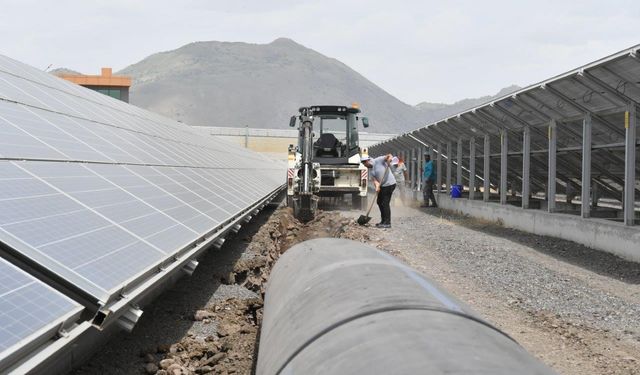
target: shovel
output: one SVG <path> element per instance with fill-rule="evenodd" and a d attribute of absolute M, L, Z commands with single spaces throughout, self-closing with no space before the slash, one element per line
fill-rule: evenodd
<path fill-rule="evenodd" d="M 366 215 L 360 215 L 358 219 L 357 218 L 357 223 L 360 225 L 365 225 L 372 219 L 369 215 L 374 203 L 376 202 L 378 194 L 377 190 L 373 200 L 372 201 Z"/>
<path fill-rule="evenodd" d="M 360 225 L 366 225 L 372 219 L 369 215 L 375 202 L 377 201 L 377 198 L 379 191 L 376 191 L 374 198 L 371 203 L 366 215 L 360 215 L 358 219 L 357 218 L 357 223 Z M 389 171 L 389 165 L 387 165 L 383 178 L 381 183 L 385 181 L 388 173 Z"/>

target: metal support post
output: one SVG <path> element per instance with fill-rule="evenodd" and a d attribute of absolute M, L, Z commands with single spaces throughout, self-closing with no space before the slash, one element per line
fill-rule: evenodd
<path fill-rule="evenodd" d="M 485 134 L 484 139 L 484 150 L 483 159 L 484 163 L 483 168 L 483 201 L 488 202 L 490 198 L 490 140 L 490 136 L 487 134 Z"/>
<path fill-rule="evenodd" d="M 629 226 L 634 225 L 635 215 L 635 188 L 636 182 L 635 178 L 636 160 L 636 133 L 637 129 L 636 108 L 635 103 L 630 103 L 625 114 L 625 171 L 623 207 L 624 209 L 624 224 Z"/>
<path fill-rule="evenodd" d="M 592 147 L 591 143 L 592 133 L 592 119 L 590 113 L 586 113 L 583 122 L 582 153 L 582 181 L 581 204 L 581 214 L 584 219 L 590 217 L 590 202 L 591 170 L 591 157 Z"/>
<path fill-rule="evenodd" d="M 456 183 L 457 185 L 461 185 L 463 184 L 462 179 L 462 156 L 463 158 L 462 151 L 462 139 L 458 139 L 457 144 L 457 158 L 456 179 Z"/>
<path fill-rule="evenodd" d="M 499 191 L 500 197 L 500 204 L 507 204 L 507 187 L 508 155 L 508 134 L 505 128 L 501 132 L 501 159 L 500 182 L 500 187 Z"/>
<path fill-rule="evenodd" d="M 410 176 L 410 189 L 412 195 L 414 193 L 413 192 L 415 184 L 415 149 L 412 148 L 410 151 L 410 172 L 409 170 Z"/>
<path fill-rule="evenodd" d="M 523 155 L 522 178 L 522 209 L 529 209 L 530 191 L 530 154 L 531 132 L 529 126 L 525 126 L 523 132 L 523 145 L 522 149 Z"/>
<path fill-rule="evenodd" d="M 418 190 L 421 191 L 423 186 L 423 178 L 424 160 L 424 156 L 426 151 L 424 146 L 421 146 L 420 149 L 419 161 L 418 166 L 419 164 L 418 173 L 418 179 L 419 183 Z"/>
<path fill-rule="evenodd" d="M 475 184 L 476 180 L 475 173 L 475 137 L 471 137 L 469 145 L 470 149 L 469 154 L 469 200 L 473 200 L 475 196 Z"/>
<path fill-rule="evenodd" d="M 418 158 L 419 150 L 418 148 L 415 148 L 411 151 L 413 151 L 413 171 L 412 186 L 413 196 L 412 194 L 413 199 L 417 199 L 417 188 L 419 183 L 419 179 L 418 168 L 419 162 Z"/>
<path fill-rule="evenodd" d="M 547 209 L 550 213 L 555 211 L 556 205 L 556 162 L 557 140 L 557 126 L 556 122 L 553 118 L 550 122 L 548 129 L 548 171 L 547 194 Z"/>
<path fill-rule="evenodd" d="M 451 142 L 447 142 L 447 146 L 446 150 L 447 154 L 447 162 L 446 167 L 447 169 L 446 173 L 445 188 L 445 194 L 449 194 L 450 192 L 451 185 L 452 171 L 452 156 L 451 154 L 452 150 L 452 146 Z"/>
<path fill-rule="evenodd" d="M 442 158 L 443 146 L 441 143 L 438 148 L 438 152 L 436 162 L 436 170 L 437 190 L 437 194 L 439 194 L 442 187 Z"/>

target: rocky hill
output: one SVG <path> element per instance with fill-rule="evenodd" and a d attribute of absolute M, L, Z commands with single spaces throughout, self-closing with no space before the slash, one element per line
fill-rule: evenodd
<path fill-rule="evenodd" d="M 419 126 L 418 110 L 392 96 L 338 60 L 330 58 L 287 39 L 278 39 L 266 45 L 239 43 L 217 42 L 198 42 L 189 44 L 175 50 L 155 54 L 119 72 L 133 77 L 134 81 L 131 93 L 132 103 L 193 125 L 274 128 L 286 127 L 290 116 L 294 114 L 300 106 L 316 104 L 348 104 L 357 101 L 372 121 L 371 130 L 379 132 L 397 132 Z"/>
<path fill-rule="evenodd" d="M 451 116 L 466 110 L 480 105 L 500 97 L 514 92 L 520 89 L 522 87 L 515 85 L 510 86 L 502 89 L 495 95 L 488 95 L 477 98 L 465 99 L 458 101 L 452 104 L 434 103 L 422 102 L 414 107 L 419 111 L 421 120 L 426 124 L 446 117 Z"/>

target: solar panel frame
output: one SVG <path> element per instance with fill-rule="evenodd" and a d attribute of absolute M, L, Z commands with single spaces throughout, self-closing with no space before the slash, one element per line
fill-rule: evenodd
<path fill-rule="evenodd" d="M 266 158 L 215 138 L 204 139 L 184 125 L 61 80 L 0 55 L 0 129 L 0 133 L 15 141 L 16 145 L 6 144 L 0 150 L 0 177 L 10 189 L 0 192 L 0 207 L 10 207 L 13 216 L 0 216 L 0 240 L 9 247 L 7 255 L 30 265 L 67 288 L 85 302 L 99 306 L 107 304 L 155 273 L 245 211 L 261 199 L 278 190 L 284 180 L 270 176 L 272 172 L 285 169 Z"/>
<path fill-rule="evenodd" d="M 70 325 L 78 319 L 84 308 L 76 302 L 25 272 L 16 266 L 1 258 L 0 259 L 0 373 L 13 364 L 24 348 L 51 339 L 59 329 Z"/>

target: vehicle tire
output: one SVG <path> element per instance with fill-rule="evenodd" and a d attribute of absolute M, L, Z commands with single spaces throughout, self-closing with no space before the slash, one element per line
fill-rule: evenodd
<path fill-rule="evenodd" d="M 358 210 L 360 208 L 361 204 L 361 198 L 358 193 L 353 193 L 352 195 L 351 193 L 352 209 Z"/>
<path fill-rule="evenodd" d="M 287 195 L 286 197 L 286 201 L 287 207 L 289 207 L 293 208 L 293 196 Z"/>
<path fill-rule="evenodd" d="M 366 211 L 368 208 L 368 197 L 366 196 L 362 197 L 360 197 L 360 210 L 362 211 Z"/>
<path fill-rule="evenodd" d="M 360 193 L 355 193 L 353 194 L 352 195 L 352 208 L 356 210 L 365 210 L 367 205 L 367 197 L 365 196 L 363 197 L 358 194 Z"/>

